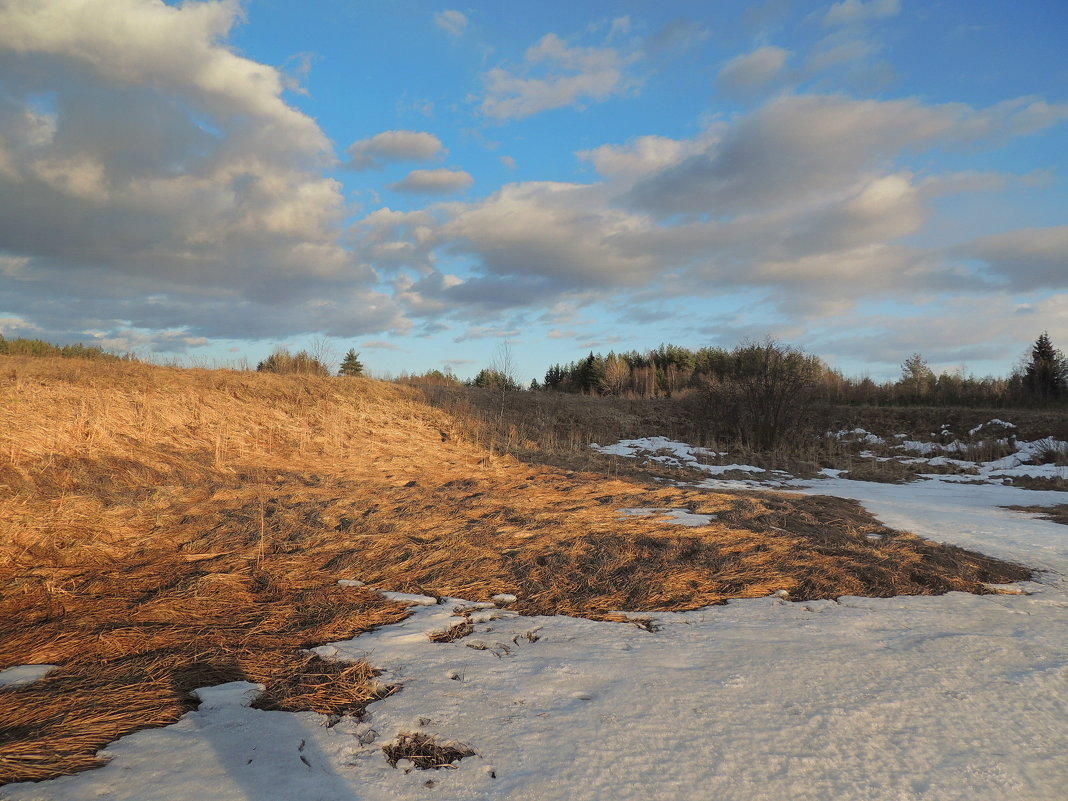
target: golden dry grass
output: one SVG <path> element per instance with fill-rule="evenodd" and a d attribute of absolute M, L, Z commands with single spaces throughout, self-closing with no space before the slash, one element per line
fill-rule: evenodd
<path fill-rule="evenodd" d="M 242 677 L 268 685 L 263 706 L 355 714 L 385 692 L 368 665 L 333 665 L 302 655 L 302 648 L 353 635 L 405 616 L 406 610 L 365 589 L 337 586 L 339 578 L 358 579 L 384 589 L 487 600 L 494 593 L 513 592 L 518 612 L 575 614 L 612 619 L 611 611 L 684 609 L 785 589 L 795 598 L 981 591 L 983 583 L 1027 578 L 1025 569 L 883 529 L 851 501 L 783 496 L 710 494 L 520 462 L 481 447 L 458 419 L 430 406 L 411 388 L 371 381 L 4 357 L 0 370 L 0 667 L 48 662 L 62 667 L 33 685 L 0 691 L 0 782 L 40 779 L 93 766 L 98 748 L 132 730 L 173 721 L 191 706 L 189 689 Z M 622 507 L 686 508 L 719 516 L 711 526 L 685 530 L 658 516 L 620 516 Z"/>

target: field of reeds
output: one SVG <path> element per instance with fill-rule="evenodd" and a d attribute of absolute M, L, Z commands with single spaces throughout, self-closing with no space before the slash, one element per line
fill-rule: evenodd
<path fill-rule="evenodd" d="M 826 466 L 849 471 L 854 478 L 892 481 L 915 477 L 918 472 L 934 472 L 938 469 L 924 466 L 911 469 L 895 462 L 881 462 L 859 455 L 873 446 L 834 434 L 859 428 L 891 441 L 900 433 L 915 441 L 947 442 L 947 436 L 971 443 L 968 449 L 955 455 L 961 459 L 985 461 L 1005 456 L 1012 448 L 984 434 L 970 436 L 968 432 L 998 418 L 1012 419 L 1016 439 L 1023 441 L 1045 438 L 1068 441 L 1068 416 L 1055 409 L 1020 408 L 1011 410 L 976 407 L 901 407 L 816 404 L 805 409 L 804 424 L 793 429 L 771 449 L 755 449 L 738 440 L 731 428 L 720 423 L 716 407 L 698 392 L 681 393 L 675 397 L 597 396 L 551 392 L 512 392 L 415 381 L 411 382 L 428 404 L 445 412 L 476 442 L 486 448 L 524 460 L 603 472 L 634 472 L 634 465 L 602 456 L 590 448 L 591 443 L 608 444 L 621 440 L 656 435 L 728 454 L 723 463 L 740 462 L 808 477 Z M 879 456 L 891 453 L 887 448 L 874 448 Z M 645 465 L 643 471 L 665 469 L 661 466 Z"/>
<path fill-rule="evenodd" d="M 388 590 L 485 600 L 497 593 L 514 593 L 520 613 L 581 615 L 611 620 L 615 611 L 686 609 L 785 590 L 792 599 L 983 591 L 983 584 L 1026 579 L 1028 569 L 884 528 L 851 500 L 756 493 L 707 493 L 656 482 L 586 448 L 589 441 L 673 431 L 687 424 L 684 407 L 525 407 L 558 400 L 530 393 L 429 398 L 422 389 L 363 379 L 166 368 L 137 363 L 6 356 L 0 360 L 0 665 L 53 664 L 59 668 L 33 684 L 0 689 L 0 782 L 35 780 L 95 766 L 97 750 L 126 732 L 170 722 L 195 705 L 190 689 L 242 678 L 266 684 L 262 707 L 357 715 L 367 703 L 399 689 L 378 683 L 372 665 L 324 663 L 303 650 L 403 618 L 407 610 L 365 587 L 338 585 L 343 578 Z M 630 508 L 681 509 L 715 516 L 706 527 L 680 528 L 663 515 L 624 515 Z"/>

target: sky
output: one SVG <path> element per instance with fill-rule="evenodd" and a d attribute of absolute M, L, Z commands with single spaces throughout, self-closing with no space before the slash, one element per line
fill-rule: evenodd
<path fill-rule="evenodd" d="M 662 343 L 727 347 L 769 336 L 812 352 L 848 375 L 895 378 L 905 357 L 919 351 L 935 369 L 1005 376 L 1042 331 L 1068 350 L 1068 5 L 1058 0 L 842 0 L 838 2 L 698 0 L 442 4 L 412 0 L 263 0 L 167 3 L 156 0 L 0 0 L 0 334 L 87 343 L 159 361 L 212 365 L 259 361 L 276 347 L 315 348 L 339 357 L 351 347 L 377 376 L 449 369 L 462 378 L 506 357 L 523 383 L 590 352 L 646 350 Z"/>

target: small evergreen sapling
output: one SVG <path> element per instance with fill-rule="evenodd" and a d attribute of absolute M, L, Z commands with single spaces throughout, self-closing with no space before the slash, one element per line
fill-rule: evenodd
<path fill-rule="evenodd" d="M 359 376 L 363 374 L 364 367 L 362 363 L 359 359 L 359 353 L 350 348 L 341 363 L 339 371 L 339 376 Z"/>

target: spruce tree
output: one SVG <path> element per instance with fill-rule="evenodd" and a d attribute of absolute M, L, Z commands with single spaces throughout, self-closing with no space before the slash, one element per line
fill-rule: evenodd
<path fill-rule="evenodd" d="M 359 359 L 359 355 L 355 350 L 350 348 L 343 360 L 340 366 L 339 373 L 340 376 L 359 376 L 363 374 L 364 367 Z"/>
<path fill-rule="evenodd" d="M 1048 334 L 1044 331 L 1036 341 L 1031 352 L 1031 358 L 1025 368 L 1023 378 L 1024 387 L 1032 397 L 1044 401 L 1054 400 L 1064 395 L 1068 386 L 1068 365 L 1063 354 L 1053 346 Z"/>

